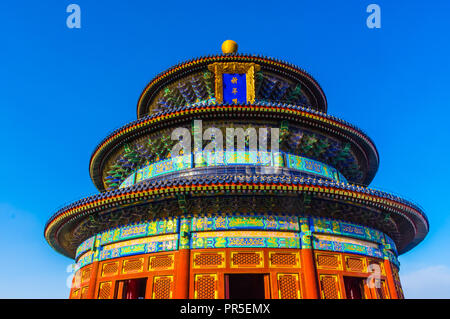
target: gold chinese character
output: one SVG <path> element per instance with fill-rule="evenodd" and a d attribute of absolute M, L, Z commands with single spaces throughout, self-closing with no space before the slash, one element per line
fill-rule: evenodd
<path fill-rule="evenodd" d="M 236 105 L 238 102 L 237 97 L 236 99 L 232 99 L 232 100 Z"/>
<path fill-rule="evenodd" d="M 232 91 L 233 94 L 237 94 L 237 88 L 233 88 Z"/>
<path fill-rule="evenodd" d="M 231 83 L 236 84 L 238 81 L 239 80 L 235 77 L 233 77 L 231 81 Z"/>

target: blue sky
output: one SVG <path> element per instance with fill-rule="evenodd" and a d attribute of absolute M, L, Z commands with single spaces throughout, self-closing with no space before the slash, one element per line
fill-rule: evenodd
<path fill-rule="evenodd" d="M 447 146 L 450 135 L 449 62 L 450 50 L 448 13 L 450 9 L 450 1 L 433 1 L 433 5 L 420 1 L 299 1 L 284 2 L 262 1 L 225 1 L 221 2 L 159 1 L 29 1 L 0 1 L 1 48 L 0 53 L 0 116 L 2 184 L 0 195 L 0 298 L 68 298 L 66 268 L 72 261 L 54 252 L 45 241 L 43 234 L 45 222 L 62 205 L 96 192 L 88 173 L 89 158 L 96 145 L 114 129 L 136 119 L 136 102 L 142 90 L 154 75 L 183 60 L 198 56 L 219 53 L 222 40 L 232 39 L 238 42 L 240 52 L 262 54 L 286 60 L 307 70 L 319 81 L 327 96 L 330 113 L 357 125 L 373 139 L 379 151 L 381 160 L 378 174 L 371 185 L 411 198 L 425 209 L 431 225 L 430 233 L 418 247 L 400 257 L 402 280 L 406 296 L 410 298 L 450 298 L 450 253 L 446 246 L 450 241 L 450 220 L 447 200 L 450 150 Z M 81 6 L 81 29 L 66 28 L 66 8 L 71 2 Z M 371 2 L 381 6 L 381 29 L 368 29 L 366 8 Z"/>

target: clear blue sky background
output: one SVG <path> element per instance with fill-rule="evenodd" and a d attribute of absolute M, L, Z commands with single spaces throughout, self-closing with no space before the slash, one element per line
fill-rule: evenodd
<path fill-rule="evenodd" d="M 81 0 L 29 1 L 0 1 L 0 127 L 1 137 L 0 248 L 0 298 L 67 298 L 70 290 L 66 287 L 67 267 L 72 261 L 49 248 L 43 236 L 44 223 L 61 205 L 96 192 L 88 173 L 89 158 L 96 145 L 114 129 L 136 119 L 136 102 L 142 90 L 154 75 L 185 59 L 219 52 L 223 40 L 232 39 L 238 42 L 240 52 L 257 53 L 279 58 L 303 67 L 317 79 L 325 91 L 329 104 L 329 112 L 362 128 L 376 142 L 381 158 L 378 174 L 371 185 L 403 195 L 421 204 L 430 218 L 431 230 L 426 239 L 415 249 L 400 257 L 402 280 L 407 297 L 450 297 L 450 222 L 448 201 L 450 116 L 449 89 L 450 30 L 448 16 L 450 1 L 350 1 L 226 1 L 216 2 L 168 1 L 93 1 Z M 82 11 L 82 28 L 78 30 L 66 28 L 66 7 L 71 3 L 79 4 Z M 366 8 L 372 2 L 381 6 L 382 29 L 368 29 Z"/>

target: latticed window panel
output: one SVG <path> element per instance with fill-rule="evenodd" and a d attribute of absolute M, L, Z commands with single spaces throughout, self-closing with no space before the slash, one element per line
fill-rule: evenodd
<path fill-rule="evenodd" d="M 195 287 L 194 296 L 195 299 L 217 299 L 218 295 L 217 288 L 217 274 L 201 274 L 195 275 L 195 278 L 194 289 Z"/>
<path fill-rule="evenodd" d="M 232 252 L 231 255 L 231 267 L 262 267 L 264 266 L 263 261 L 263 256 L 262 252 Z"/>
<path fill-rule="evenodd" d="M 90 287 L 86 286 L 82 288 L 81 291 L 81 299 L 87 299 L 88 294 L 88 290 L 89 288 Z"/>
<path fill-rule="evenodd" d="M 385 280 L 379 280 L 379 286 L 377 287 L 375 287 L 376 297 L 378 299 L 389 299 L 389 296 L 387 286 Z"/>
<path fill-rule="evenodd" d="M 81 287 L 81 276 L 82 272 L 83 271 L 79 270 L 75 273 L 72 284 L 72 288 L 77 288 L 77 289 Z"/>
<path fill-rule="evenodd" d="M 98 299 L 111 299 L 112 282 L 104 282 L 100 283 L 98 294 Z"/>
<path fill-rule="evenodd" d="M 277 276 L 278 282 L 278 286 L 279 298 L 282 299 L 299 299 L 301 298 L 300 293 L 299 282 L 299 278 L 298 274 L 278 274 Z"/>
<path fill-rule="evenodd" d="M 399 299 L 404 299 L 404 295 L 402 287 L 400 282 L 398 281 L 396 281 L 395 284 L 395 288 Z"/>
<path fill-rule="evenodd" d="M 80 297 L 80 289 L 76 289 L 74 290 L 73 290 L 71 295 L 71 299 L 79 299 Z"/>
<path fill-rule="evenodd" d="M 132 259 L 124 260 L 122 268 L 122 273 L 125 274 L 131 273 L 142 272 L 143 270 L 144 262 L 144 258 L 134 258 L 136 259 Z"/>
<path fill-rule="evenodd" d="M 172 298 L 173 290 L 173 276 L 155 276 L 153 280 L 153 299 L 170 299 Z"/>
<path fill-rule="evenodd" d="M 172 255 L 162 255 L 160 256 L 153 256 L 149 258 L 149 269 L 150 271 L 159 270 L 164 270 L 173 269 L 174 267 L 174 256 Z"/>
<path fill-rule="evenodd" d="M 391 267 L 394 280 L 398 282 L 400 281 L 398 269 L 396 267 L 392 265 Z"/>
<path fill-rule="evenodd" d="M 298 253 L 280 253 L 270 252 L 269 255 L 269 266 L 272 267 L 288 267 L 290 268 L 295 267 L 299 267 L 300 265 L 300 259 Z"/>
<path fill-rule="evenodd" d="M 117 275 L 119 270 L 119 262 L 113 262 L 109 263 L 103 264 L 102 269 L 102 277 L 111 276 Z"/>
<path fill-rule="evenodd" d="M 316 258 L 317 268 L 322 269 L 342 269 L 340 257 L 340 255 L 336 255 L 320 253 L 316 253 Z"/>
<path fill-rule="evenodd" d="M 346 270 L 348 271 L 359 272 L 366 272 L 367 270 L 364 258 L 352 257 L 346 256 L 345 259 Z"/>
<path fill-rule="evenodd" d="M 340 291 L 339 288 L 339 283 L 338 276 L 336 275 L 320 275 L 320 283 L 321 295 L 322 299 L 340 299 L 341 297 Z"/>
<path fill-rule="evenodd" d="M 399 270 L 396 266 L 391 264 L 392 273 L 398 298 L 400 299 L 404 299 L 404 295 L 401 284 L 399 274 Z"/>
<path fill-rule="evenodd" d="M 372 259 L 368 259 L 367 270 L 369 272 L 373 272 L 377 270 L 379 270 L 381 275 L 386 275 L 383 262 L 381 262 L 377 260 Z"/>
<path fill-rule="evenodd" d="M 91 273 L 91 267 L 84 269 L 83 270 L 81 274 L 81 282 L 84 283 L 88 281 L 89 281 Z"/>
<path fill-rule="evenodd" d="M 225 255 L 222 251 L 218 253 L 195 253 L 193 257 L 193 267 L 196 268 L 221 268 L 225 267 Z"/>

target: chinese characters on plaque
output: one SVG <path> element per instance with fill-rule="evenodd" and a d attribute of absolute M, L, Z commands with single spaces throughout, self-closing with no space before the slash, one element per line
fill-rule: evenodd
<path fill-rule="evenodd" d="M 226 103 L 238 104 L 239 103 L 246 103 L 247 101 L 246 74 L 231 74 L 223 73 L 223 102 Z"/>

